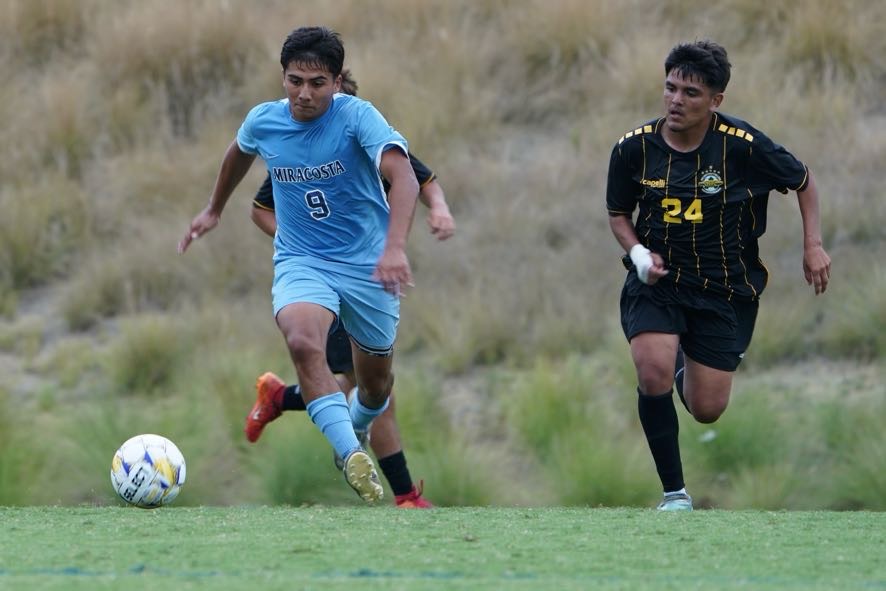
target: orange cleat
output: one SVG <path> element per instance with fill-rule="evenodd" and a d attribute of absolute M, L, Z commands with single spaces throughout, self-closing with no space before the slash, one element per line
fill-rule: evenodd
<path fill-rule="evenodd" d="M 256 402 L 247 416 L 244 431 L 248 442 L 257 442 L 266 424 L 278 418 L 282 412 L 282 401 L 285 384 L 278 376 L 271 372 L 266 372 L 257 379 L 256 386 Z"/>
<path fill-rule="evenodd" d="M 395 496 L 395 501 L 397 508 L 408 509 L 427 509 L 434 508 L 434 505 L 422 496 L 423 488 L 423 481 L 421 481 L 419 487 L 413 486 L 411 491 L 405 494 Z"/>

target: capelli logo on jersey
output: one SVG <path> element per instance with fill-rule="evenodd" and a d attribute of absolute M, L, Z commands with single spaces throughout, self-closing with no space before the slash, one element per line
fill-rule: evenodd
<path fill-rule="evenodd" d="M 665 179 L 645 179 L 645 178 L 641 180 L 641 184 L 648 187 L 653 188 L 660 189 L 665 188 L 666 184 Z"/>
<path fill-rule="evenodd" d="M 272 167 L 272 175 L 276 181 L 284 183 L 297 183 L 309 181 L 328 179 L 342 174 L 347 171 L 339 159 L 319 166 L 291 168 L 292 167 Z"/>
<path fill-rule="evenodd" d="M 706 194 L 712 195 L 720 192 L 725 185 L 719 172 L 713 169 L 713 167 L 709 167 L 700 177 L 698 183 L 699 188 Z"/>

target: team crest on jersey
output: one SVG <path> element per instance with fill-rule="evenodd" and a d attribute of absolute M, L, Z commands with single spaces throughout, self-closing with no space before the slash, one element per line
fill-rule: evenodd
<path fill-rule="evenodd" d="M 723 189 L 724 183 L 719 172 L 713 169 L 713 167 L 709 167 L 700 176 L 698 184 L 699 188 L 706 194 L 712 195 L 718 193 Z"/>

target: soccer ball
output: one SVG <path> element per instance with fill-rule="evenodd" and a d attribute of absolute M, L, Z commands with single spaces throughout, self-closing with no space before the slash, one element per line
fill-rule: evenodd
<path fill-rule="evenodd" d="M 165 437 L 154 434 L 142 434 L 133 437 L 124 442 L 116 452 L 113 458 L 110 472 L 111 482 L 115 491 L 125 502 L 143 508 L 154 508 L 169 504 L 177 497 L 186 478 L 186 467 L 183 455 L 174 443 Z"/>

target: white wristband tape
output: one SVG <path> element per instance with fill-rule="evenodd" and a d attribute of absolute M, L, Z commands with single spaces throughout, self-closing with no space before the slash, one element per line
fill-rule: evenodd
<path fill-rule="evenodd" d="M 649 250 L 639 243 L 631 248 L 629 255 L 631 260 L 636 268 L 638 277 L 644 284 L 648 284 L 648 274 L 649 270 L 653 265 L 653 260 Z"/>

